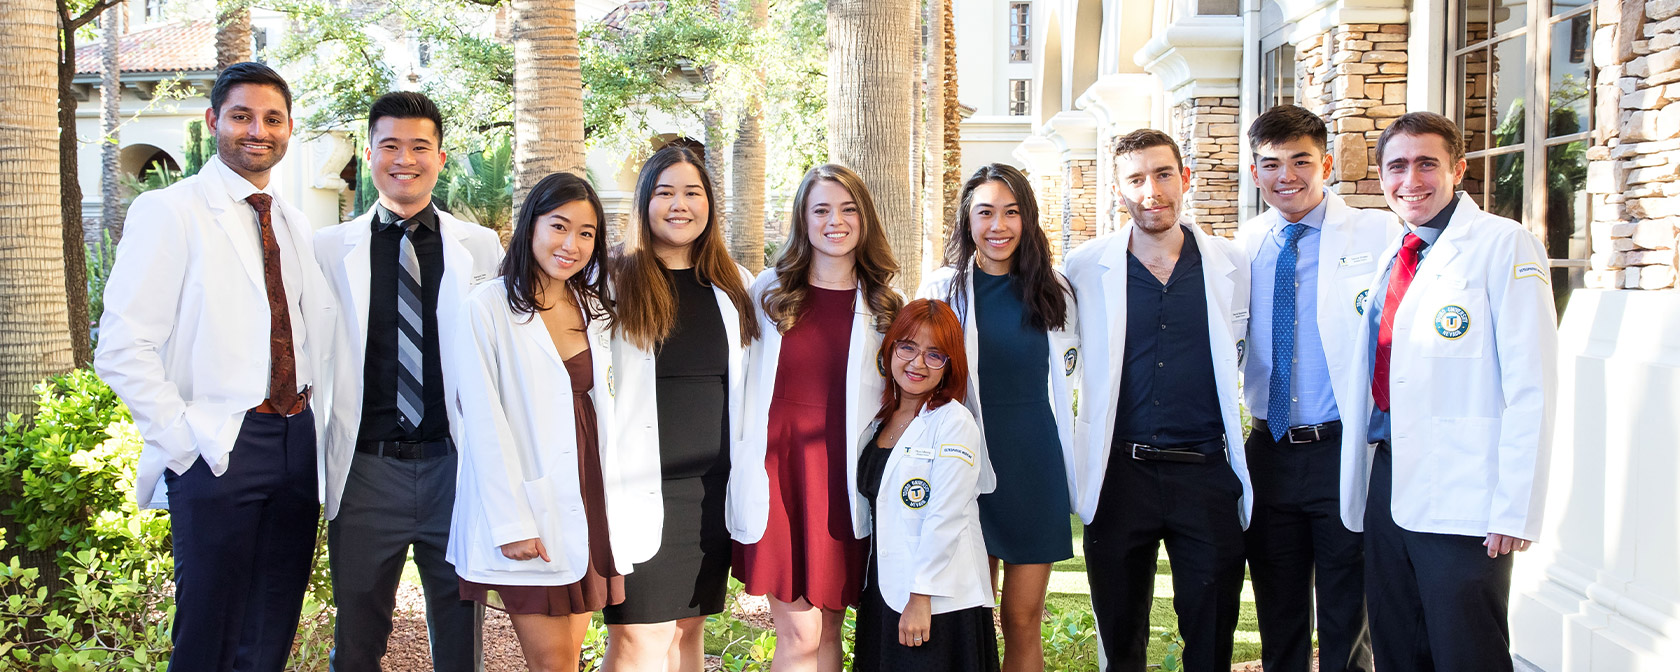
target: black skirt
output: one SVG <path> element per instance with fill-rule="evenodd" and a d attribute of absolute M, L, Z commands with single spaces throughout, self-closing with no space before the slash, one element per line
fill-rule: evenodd
<path fill-rule="evenodd" d="M 898 642 L 898 628 L 901 615 L 884 602 L 872 574 L 864 591 L 857 615 L 853 672 L 997 672 L 1000 668 L 991 608 L 977 607 L 932 615 L 929 639 L 917 647 L 904 646 Z"/>

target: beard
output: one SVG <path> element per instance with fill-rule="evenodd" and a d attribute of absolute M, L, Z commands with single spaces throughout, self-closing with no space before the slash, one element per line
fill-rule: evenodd
<path fill-rule="evenodd" d="M 278 141 L 271 141 L 273 148 L 266 156 L 254 156 L 247 154 L 239 144 L 241 136 L 224 137 L 217 135 L 217 155 L 224 163 L 237 170 L 246 173 L 264 173 L 272 169 L 285 155 L 287 143 Z"/>
<path fill-rule="evenodd" d="M 1145 212 L 1143 204 L 1135 204 L 1128 201 L 1125 204 L 1134 224 L 1147 233 L 1158 234 L 1166 231 L 1177 224 L 1182 205 L 1153 213 Z"/>

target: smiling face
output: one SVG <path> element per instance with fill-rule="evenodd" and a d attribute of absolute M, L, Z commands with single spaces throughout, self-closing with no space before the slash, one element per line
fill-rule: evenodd
<path fill-rule="evenodd" d="M 594 252 L 599 224 L 593 207 L 588 200 L 573 200 L 537 217 L 532 235 L 532 251 L 539 268 L 551 281 L 564 282 L 587 266 Z"/>
<path fill-rule="evenodd" d="M 850 260 L 861 241 L 863 229 L 859 207 L 854 197 L 846 188 L 831 180 L 817 180 L 811 187 L 807 198 L 804 218 L 808 238 L 816 255 L 839 259 Z"/>
<path fill-rule="evenodd" d="M 995 275 L 1002 275 L 1010 270 L 1015 252 L 1019 247 L 1022 229 L 1021 209 L 1016 197 L 1003 181 L 987 181 L 974 189 L 969 208 L 969 232 L 977 249 L 976 263 L 986 272 Z"/>
<path fill-rule="evenodd" d="M 926 355 L 919 355 L 908 361 L 895 354 L 891 359 L 890 371 L 904 398 L 913 399 L 923 399 L 939 387 L 945 376 L 946 368 L 935 369 L 928 366 Z M 920 352 L 943 353 L 937 346 L 930 327 L 926 324 L 921 324 L 914 333 L 901 340 L 896 347 L 902 347 L 907 343 Z"/>
<path fill-rule="evenodd" d="M 257 84 L 240 84 L 230 89 L 219 110 L 206 110 L 206 123 L 216 136 L 218 157 L 229 167 L 259 188 L 266 188 L 269 172 L 285 155 L 294 125 L 282 91 L 272 86 Z"/>
<path fill-rule="evenodd" d="M 1158 145 L 1116 156 L 1117 193 L 1135 224 L 1144 231 L 1157 234 L 1168 230 L 1178 223 L 1183 207 L 1183 198 L 1190 185 L 1190 170 L 1179 165 L 1171 147 Z"/>
<path fill-rule="evenodd" d="M 373 183 L 386 207 L 399 215 L 410 216 L 428 203 L 446 158 L 438 143 L 438 130 L 430 119 L 382 117 L 371 128 L 371 145 L 365 152 Z"/>
<path fill-rule="evenodd" d="M 1425 224 L 1449 204 L 1465 174 L 1466 162 L 1461 158 L 1454 160 L 1445 139 L 1432 133 L 1415 135 L 1402 133 L 1390 137 L 1382 149 L 1381 182 L 1385 198 L 1391 210 L 1409 225 L 1418 226 Z"/>
<path fill-rule="evenodd" d="M 1320 149 L 1315 141 L 1305 135 L 1284 142 L 1264 144 L 1254 149 L 1255 161 L 1249 168 L 1264 201 L 1279 212 L 1287 221 L 1296 222 L 1322 202 L 1324 185 L 1332 170 L 1333 160 Z"/>
<path fill-rule="evenodd" d="M 687 252 L 708 226 L 711 209 L 699 170 L 690 163 L 675 163 L 661 172 L 652 190 L 647 208 L 653 249 L 662 258 L 677 256 L 686 259 Z"/>

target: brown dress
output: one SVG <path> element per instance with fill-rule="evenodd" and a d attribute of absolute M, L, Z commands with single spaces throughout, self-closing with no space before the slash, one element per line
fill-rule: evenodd
<path fill-rule="evenodd" d="M 593 387 L 593 366 L 591 350 L 585 350 L 563 361 L 572 383 L 572 405 L 577 428 L 577 453 L 579 461 L 580 489 L 588 525 L 589 560 L 584 577 L 575 583 L 558 586 L 511 586 L 482 584 L 460 579 L 461 599 L 476 601 L 511 614 L 535 614 L 555 616 L 589 613 L 624 601 L 623 577 L 617 574 L 613 559 L 607 523 L 607 514 L 597 435 L 596 413 L 589 393 Z M 563 553 L 562 549 L 550 548 L 550 558 Z"/>

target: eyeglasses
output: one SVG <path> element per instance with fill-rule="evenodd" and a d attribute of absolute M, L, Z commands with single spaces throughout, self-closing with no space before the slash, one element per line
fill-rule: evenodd
<path fill-rule="evenodd" d="M 921 349 L 911 342 L 906 340 L 896 342 L 894 349 L 895 356 L 902 361 L 910 362 L 915 360 L 920 354 L 925 365 L 934 370 L 942 369 L 949 362 L 949 356 L 938 351 Z"/>

